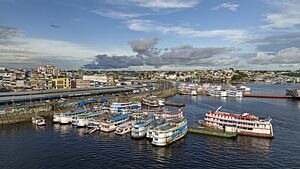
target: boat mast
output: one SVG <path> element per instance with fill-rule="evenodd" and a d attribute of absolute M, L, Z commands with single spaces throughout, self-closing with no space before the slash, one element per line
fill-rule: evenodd
<path fill-rule="evenodd" d="M 215 112 L 217 112 L 223 107 L 221 106 L 218 108 L 217 108 Z"/>

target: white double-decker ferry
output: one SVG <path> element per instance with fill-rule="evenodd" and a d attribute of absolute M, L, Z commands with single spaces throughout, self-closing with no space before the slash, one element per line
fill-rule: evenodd
<path fill-rule="evenodd" d="M 158 119 L 157 119 L 151 123 L 147 130 L 146 134 L 146 138 L 152 139 L 153 137 L 153 130 L 154 128 L 163 124 L 166 122 L 166 119 L 162 118 Z"/>
<path fill-rule="evenodd" d="M 78 109 L 65 113 L 61 113 L 60 115 L 60 119 L 59 123 L 62 124 L 68 124 L 72 123 L 73 119 L 76 117 L 78 116 L 76 115 L 82 114 L 87 112 L 87 110 L 85 109 Z"/>
<path fill-rule="evenodd" d="M 132 127 L 135 123 L 136 121 L 134 120 L 130 120 L 132 121 L 129 121 L 117 127 L 115 131 L 115 134 L 120 135 L 121 135 L 131 132 Z"/>
<path fill-rule="evenodd" d="M 79 127 L 84 127 L 88 126 L 89 123 L 94 119 L 104 114 L 104 112 L 102 111 L 94 111 L 96 112 L 91 112 L 83 114 L 78 115 L 72 122 L 72 125 Z"/>
<path fill-rule="evenodd" d="M 169 121 L 162 125 L 158 126 L 153 129 L 153 137 L 152 144 L 158 146 L 166 146 L 184 137 L 187 133 L 187 120 L 183 117 L 179 118 L 175 118 Z"/>
<path fill-rule="evenodd" d="M 153 107 L 157 107 L 166 105 L 165 104 L 165 100 L 163 99 L 161 99 L 156 96 L 151 95 L 143 98 L 142 99 L 141 103 L 146 106 Z"/>
<path fill-rule="evenodd" d="M 100 130 L 106 132 L 110 132 L 116 130 L 117 127 L 129 121 L 130 119 L 128 114 L 124 114 L 116 116 L 106 119 L 100 123 Z"/>
<path fill-rule="evenodd" d="M 111 104 L 110 107 L 110 112 L 113 113 L 121 113 L 125 114 L 128 113 L 129 110 L 134 110 L 139 109 L 141 108 L 141 104 L 139 103 L 135 103 L 131 102 L 119 103 L 115 102 Z"/>
<path fill-rule="evenodd" d="M 131 133 L 132 138 L 142 138 L 146 136 L 147 129 L 148 129 L 151 124 L 154 120 L 155 119 L 153 114 L 145 114 L 144 117 L 141 118 L 137 120 L 137 121 L 132 128 Z"/>
<path fill-rule="evenodd" d="M 206 113 L 204 120 L 201 123 L 202 126 L 218 129 L 228 132 L 236 132 L 241 135 L 255 136 L 260 137 L 273 137 L 273 130 L 271 122 L 271 118 L 266 119 L 264 118 L 257 117 L 257 116 L 246 113 L 240 114 L 235 114 L 218 111 L 223 107 L 219 107 L 216 111 Z"/>

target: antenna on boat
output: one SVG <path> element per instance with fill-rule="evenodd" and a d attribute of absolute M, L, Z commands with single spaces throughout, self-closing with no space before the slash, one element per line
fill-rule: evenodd
<path fill-rule="evenodd" d="M 221 106 L 218 108 L 217 108 L 215 112 L 217 112 L 223 107 Z"/>

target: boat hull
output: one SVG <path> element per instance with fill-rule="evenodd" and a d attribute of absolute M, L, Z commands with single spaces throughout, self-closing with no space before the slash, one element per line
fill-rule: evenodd
<path fill-rule="evenodd" d="M 153 139 L 152 144 L 155 146 L 164 147 L 162 146 L 167 146 L 175 142 L 184 137 L 185 137 L 186 133 L 187 135 L 187 130 L 185 131 L 179 135 L 179 136 L 174 139 L 166 139 L 166 141 L 164 142 L 158 142 Z"/>
<path fill-rule="evenodd" d="M 248 132 L 240 132 L 237 134 L 245 136 L 257 137 L 268 138 L 273 138 L 275 137 L 271 134 L 256 133 Z"/>
<path fill-rule="evenodd" d="M 58 115 L 54 115 L 53 118 L 53 123 L 59 123 L 60 121 L 60 116 Z"/>
<path fill-rule="evenodd" d="M 193 133 L 207 135 L 215 136 L 220 137 L 233 138 L 237 137 L 237 133 L 235 132 L 225 132 L 221 130 L 214 130 L 203 127 L 190 126 L 189 128 L 188 126 L 188 131 L 189 133 Z"/>
<path fill-rule="evenodd" d="M 73 119 L 72 117 L 60 117 L 60 124 L 71 124 Z"/>

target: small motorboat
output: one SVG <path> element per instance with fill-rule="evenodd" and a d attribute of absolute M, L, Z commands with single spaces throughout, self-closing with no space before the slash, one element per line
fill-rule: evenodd
<path fill-rule="evenodd" d="M 41 126 L 46 125 L 46 121 L 44 117 L 40 116 L 35 116 L 37 117 L 32 117 L 32 123 L 38 126 Z"/>

